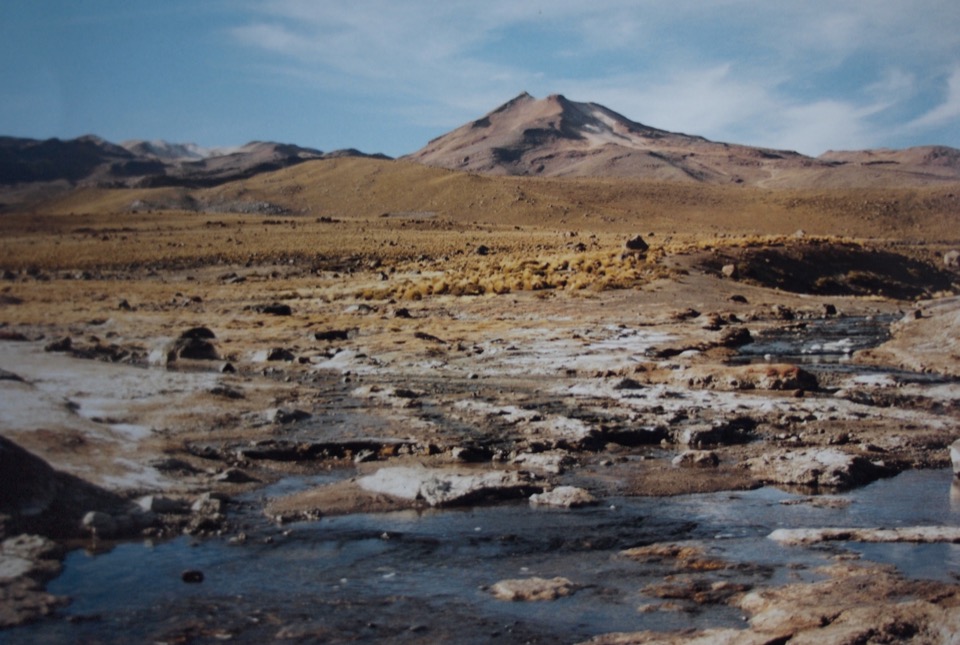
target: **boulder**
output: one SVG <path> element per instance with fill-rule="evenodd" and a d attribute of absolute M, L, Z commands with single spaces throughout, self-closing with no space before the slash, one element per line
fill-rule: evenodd
<path fill-rule="evenodd" d="M 266 352 L 265 360 L 271 362 L 291 362 L 296 358 L 294 353 L 284 348 L 272 348 Z"/>
<path fill-rule="evenodd" d="M 534 506 L 549 506 L 565 508 L 574 508 L 598 504 L 598 500 L 594 496 L 584 489 L 571 486 L 558 486 L 552 490 L 541 493 L 531 495 L 529 499 L 530 504 Z"/>
<path fill-rule="evenodd" d="M 560 450 L 549 451 L 536 453 L 520 453 L 513 459 L 513 463 L 525 466 L 525 467 L 553 474 L 561 474 L 565 471 L 566 467 L 576 463 L 576 461 L 568 452 Z"/>
<path fill-rule="evenodd" d="M 645 253 L 649 250 L 649 246 L 639 234 L 627 240 L 624 244 L 624 249 L 628 252 L 639 254 Z"/>
<path fill-rule="evenodd" d="M 119 529 L 119 525 L 116 519 L 111 515 L 107 513 L 99 511 L 90 511 L 85 514 L 81 521 L 81 525 L 85 531 L 96 537 L 105 538 L 111 538 L 117 535 Z"/>
<path fill-rule="evenodd" d="M 194 513 L 205 515 L 216 515 L 222 513 L 224 507 L 229 497 L 218 493 L 206 492 L 199 496 L 193 503 L 189 509 Z"/>
<path fill-rule="evenodd" d="M 867 484 L 890 473 L 886 467 L 876 464 L 861 456 L 850 454 L 834 448 L 819 449 L 814 448 L 797 450 L 778 450 L 746 461 L 746 465 L 753 471 L 758 479 L 772 484 L 841 488 Z"/>
<path fill-rule="evenodd" d="M 72 339 L 69 337 L 64 337 L 62 338 L 47 344 L 44 348 L 44 352 L 69 352 L 72 348 Z"/>
<path fill-rule="evenodd" d="M 943 262 L 945 267 L 950 268 L 960 268 L 960 251 L 956 250 L 952 250 L 947 252 L 943 254 Z"/>
<path fill-rule="evenodd" d="M 214 345 L 207 340 L 196 338 L 181 338 L 174 342 L 172 350 L 168 354 L 167 361 L 172 362 L 179 359 L 194 360 L 219 360 L 219 356 Z"/>
<path fill-rule="evenodd" d="M 229 468 L 215 476 L 216 481 L 227 483 L 246 483 L 257 482 L 261 481 L 238 468 Z"/>
<path fill-rule="evenodd" d="M 206 327 L 201 326 L 197 327 L 191 328 L 181 333 L 179 339 L 210 340 L 216 339 L 216 337 L 213 331 Z"/>
<path fill-rule="evenodd" d="M 3 541 L 0 545 L 0 629 L 22 625 L 52 614 L 56 608 L 68 604 L 70 599 L 49 594 L 44 589 L 45 584 L 59 574 L 62 568 L 60 560 L 65 553 L 66 549 L 44 537 L 22 534 Z"/>
<path fill-rule="evenodd" d="M 138 499 L 136 503 L 144 512 L 148 512 L 162 514 L 181 514 L 189 512 L 189 505 L 185 502 L 181 500 L 177 500 L 163 496 L 155 495 L 148 495 Z"/>
<path fill-rule="evenodd" d="M 716 453 L 712 451 L 694 450 L 688 450 L 679 454 L 672 459 L 672 465 L 682 467 L 705 468 L 716 467 L 719 463 L 719 458 Z"/>
<path fill-rule="evenodd" d="M 485 471 L 414 467 L 389 467 L 380 469 L 375 473 L 358 479 L 357 484 L 364 490 L 413 501 L 422 501 L 431 506 L 445 506 L 470 503 L 479 499 L 502 499 L 519 497 L 539 487 L 534 487 L 528 477 L 516 471 Z"/>
<path fill-rule="evenodd" d="M 6 380 L 11 381 L 20 382 L 22 383 L 26 381 L 17 374 L 4 369 L 0 368 L 0 381 Z"/>
<path fill-rule="evenodd" d="M 357 335 L 358 331 L 355 327 L 352 329 L 339 329 L 325 330 L 314 332 L 314 339 L 322 341 L 345 341 Z"/>
<path fill-rule="evenodd" d="M 684 428 L 678 433 L 676 442 L 683 445 L 694 446 L 717 445 L 726 445 L 746 443 L 752 439 L 752 432 L 756 426 L 756 421 L 747 417 L 739 417 L 729 420 L 719 421 L 707 426 L 696 426 Z"/>
<path fill-rule="evenodd" d="M 264 417 L 267 422 L 284 425 L 297 422 L 311 418 L 312 414 L 306 411 L 297 409 L 273 408 L 266 411 Z"/>
<path fill-rule="evenodd" d="M 532 576 L 532 578 L 503 580 L 493 585 L 490 590 L 496 599 L 507 601 L 550 601 L 572 595 L 579 587 L 566 578 L 558 577 L 547 579 Z"/>
<path fill-rule="evenodd" d="M 754 340 L 750 331 L 744 327 L 735 326 L 724 329 L 720 334 L 719 345 L 723 347 L 732 348 L 740 347 L 752 343 Z"/>
<path fill-rule="evenodd" d="M 290 306 L 286 304 L 276 303 L 267 304 L 257 305 L 253 307 L 254 311 L 264 314 L 279 316 L 288 316 L 292 315 L 292 310 Z"/>
<path fill-rule="evenodd" d="M 782 544 L 791 545 L 807 545 L 833 541 L 876 543 L 960 543 L 960 527 L 944 526 L 919 526 L 915 527 L 901 527 L 890 529 L 868 528 L 823 528 L 777 529 L 770 534 L 768 538 Z"/>
<path fill-rule="evenodd" d="M 953 472 L 955 477 L 960 478 L 960 439 L 951 444 L 949 451 L 952 464 Z"/>
<path fill-rule="evenodd" d="M 678 372 L 674 378 L 680 384 L 689 387 L 700 387 L 723 391 L 750 390 L 754 389 L 779 391 L 788 390 L 802 390 L 815 391 L 820 387 L 815 375 L 795 365 L 790 364 L 762 363 L 737 366 L 715 365 L 699 365 Z"/>

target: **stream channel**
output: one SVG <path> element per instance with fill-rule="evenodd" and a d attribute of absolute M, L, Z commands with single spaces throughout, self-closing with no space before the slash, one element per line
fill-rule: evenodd
<path fill-rule="evenodd" d="M 254 501 L 350 475 L 345 473 L 287 480 L 251 495 L 243 524 L 248 539 L 240 545 L 221 539 L 180 538 L 164 542 L 126 542 L 100 554 L 78 549 L 67 556 L 62 574 L 48 585 L 48 592 L 74 599 L 56 617 L 0 634 L 0 642 L 178 643 L 291 641 L 304 642 L 508 642 L 574 643 L 606 632 L 743 626 L 744 616 L 723 602 L 696 604 L 689 600 L 667 600 L 653 590 L 665 581 L 725 582 L 756 588 L 819 579 L 815 569 L 840 553 L 854 553 L 868 559 L 896 565 L 905 576 L 956 582 L 960 577 L 960 545 L 863 544 L 835 543 L 811 547 L 783 546 L 766 537 L 776 528 L 960 525 L 960 502 L 952 499 L 950 470 L 916 470 L 829 497 L 837 504 L 814 505 L 801 495 L 773 488 L 660 498 L 606 498 L 601 505 L 573 510 L 534 508 L 521 502 L 486 507 L 349 515 L 277 527 L 257 513 Z M 563 576 L 578 586 L 574 594 L 548 602 L 508 602 L 495 599 L 488 588 L 503 579 Z M 662 542 L 680 542 L 701 548 L 707 558 L 724 561 L 725 567 L 680 573 L 674 560 L 635 561 L 621 555 L 622 549 Z M 203 571 L 203 583 L 189 585 L 182 580 L 184 570 Z M 848 335 L 833 340 L 845 355 Z"/>

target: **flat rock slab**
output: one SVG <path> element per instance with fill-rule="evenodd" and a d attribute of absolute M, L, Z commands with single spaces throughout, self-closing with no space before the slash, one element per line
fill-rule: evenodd
<path fill-rule="evenodd" d="M 772 532 L 768 537 L 773 540 L 785 545 L 806 545 L 832 541 L 844 541 L 874 543 L 960 543 L 960 527 L 930 526 L 902 527 L 893 529 L 863 528 L 778 529 Z"/>
<path fill-rule="evenodd" d="M 747 460 L 746 464 L 757 478 L 768 483 L 803 486 L 841 488 L 867 484 L 887 474 L 887 469 L 877 465 L 863 457 L 847 453 L 837 449 L 803 449 L 801 450 L 780 450 Z"/>
<path fill-rule="evenodd" d="M 563 577 L 557 577 L 550 579 L 546 579 L 538 577 L 531 578 L 503 580 L 495 584 L 490 588 L 490 592 L 498 599 L 508 601 L 550 601 L 571 595 L 579 588 L 568 579 Z"/>
<path fill-rule="evenodd" d="M 950 446 L 949 451 L 953 472 L 956 477 L 960 478 L 960 440 L 957 440 Z"/>
<path fill-rule="evenodd" d="M 516 471 L 474 471 L 440 468 L 408 467 L 390 467 L 380 469 L 375 473 L 358 479 L 357 484 L 364 490 L 409 500 L 421 500 L 432 506 L 444 506 L 471 502 L 484 498 L 505 498 L 522 496 L 533 487 L 531 480 L 525 475 Z"/>
<path fill-rule="evenodd" d="M 567 508 L 573 508 L 594 505 L 598 503 L 597 499 L 585 489 L 571 486 L 558 486 L 552 490 L 541 493 L 531 495 L 529 499 L 531 505 L 536 506 L 547 506 Z"/>

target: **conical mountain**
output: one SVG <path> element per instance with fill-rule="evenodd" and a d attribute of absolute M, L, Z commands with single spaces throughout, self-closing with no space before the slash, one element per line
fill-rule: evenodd
<path fill-rule="evenodd" d="M 641 124 L 599 104 L 574 102 L 558 94 L 540 100 L 524 93 L 479 119 L 464 125 L 432 141 L 426 147 L 406 158 L 429 165 L 499 175 L 586 176 L 609 176 L 718 182 L 743 180 L 741 170 L 726 166 L 732 156 L 761 161 L 810 159 L 793 152 L 767 150 L 712 142 L 702 137 L 670 132 Z"/>
<path fill-rule="evenodd" d="M 864 151 L 853 153 L 828 153 L 817 159 L 796 152 L 711 141 L 703 137 L 666 131 L 639 123 L 596 103 L 575 102 L 557 94 L 539 100 L 525 92 L 489 113 L 435 139 L 406 159 L 432 166 L 493 175 L 564 177 L 615 177 L 662 181 L 729 183 L 773 187 L 832 187 L 918 185 L 960 180 L 960 151 L 944 147 L 886 151 Z"/>

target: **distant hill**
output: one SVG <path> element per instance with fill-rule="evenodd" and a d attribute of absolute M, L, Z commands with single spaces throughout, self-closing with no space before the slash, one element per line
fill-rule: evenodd
<path fill-rule="evenodd" d="M 429 142 L 424 148 L 404 158 L 431 166 L 494 175 L 568 177 L 616 177 L 687 182 L 728 183 L 775 187 L 835 187 L 908 185 L 960 180 L 960 151 L 946 147 L 913 149 L 905 151 L 865 151 L 861 153 L 831 153 L 815 159 L 796 152 L 709 141 L 703 137 L 671 132 L 637 123 L 599 104 L 574 102 L 558 94 L 538 100 L 525 92 L 482 117 Z"/>
<path fill-rule="evenodd" d="M 324 153 L 315 149 L 273 142 L 252 142 L 236 148 L 206 149 L 194 144 L 178 144 L 161 141 L 134 140 L 117 145 L 95 136 L 89 135 L 71 140 L 50 139 L 46 140 L 6 137 L 0 137 L 0 185 L 64 182 L 74 185 L 106 187 L 147 187 L 170 186 L 201 187 L 216 185 L 295 165 L 309 160 L 348 156 L 367 156 L 386 158 L 382 155 L 369 155 L 353 150 Z"/>

